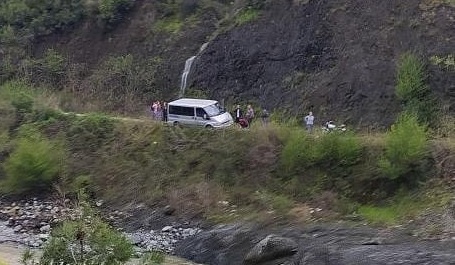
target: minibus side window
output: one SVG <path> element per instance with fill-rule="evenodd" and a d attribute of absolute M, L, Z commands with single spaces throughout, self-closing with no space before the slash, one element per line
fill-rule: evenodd
<path fill-rule="evenodd" d="M 171 105 L 169 107 L 169 114 L 181 115 L 186 116 L 194 116 L 194 108 L 190 107 L 175 106 Z"/>
<path fill-rule="evenodd" d="M 203 110 L 205 109 L 200 108 L 196 108 L 196 116 L 199 117 L 205 117 L 203 116 L 207 113 Z"/>

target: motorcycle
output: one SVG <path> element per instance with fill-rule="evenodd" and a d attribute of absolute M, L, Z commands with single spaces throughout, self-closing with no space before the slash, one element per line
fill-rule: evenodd
<path fill-rule="evenodd" d="M 332 121 L 327 121 L 329 122 L 326 122 L 325 126 L 322 127 L 323 132 L 327 132 L 327 133 L 336 131 L 343 132 L 347 131 L 346 125 L 344 124 L 342 124 L 338 126 Z"/>

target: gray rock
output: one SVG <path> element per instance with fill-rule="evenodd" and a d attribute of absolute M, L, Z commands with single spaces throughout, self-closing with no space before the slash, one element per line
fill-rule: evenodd
<path fill-rule="evenodd" d="M 161 231 L 164 232 L 168 232 L 172 230 L 173 228 L 173 226 L 167 226 L 163 227 Z"/>
<path fill-rule="evenodd" d="M 38 238 L 42 240 L 43 241 L 47 241 L 50 236 L 49 234 L 43 234 L 45 233 L 41 234 L 38 234 Z"/>
<path fill-rule="evenodd" d="M 262 240 L 252 248 L 246 256 L 245 262 L 252 264 L 257 264 L 266 261 L 268 261 L 288 256 L 291 256 L 297 252 L 298 245 L 294 240 L 274 235 L 269 235 Z"/>
<path fill-rule="evenodd" d="M 49 232 L 51 228 L 50 225 L 45 225 L 41 227 L 40 230 L 40 231 L 44 233 L 48 233 Z"/>
<path fill-rule="evenodd" d="M 133 235 L 129 235 L 128 237 L 132 244 L 135 245 L 140 245 L 143 241 L 142 237 L 140 235 L 134 234 Z"/>

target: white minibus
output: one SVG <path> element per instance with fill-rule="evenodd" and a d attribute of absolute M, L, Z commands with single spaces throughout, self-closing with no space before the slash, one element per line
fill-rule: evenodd
<path fill-rule="evenodd" d="M 216 100 L 197 99 L 189 98 L 182 98 L 168 103 L 167 114 L 167 123 L 175 126 L 179 125 L 194 126 L 198 126 L 208 128 L 220 128 L 227 127 L 233 124 L 233 118 L 229 113 L 224 111 Z"/>

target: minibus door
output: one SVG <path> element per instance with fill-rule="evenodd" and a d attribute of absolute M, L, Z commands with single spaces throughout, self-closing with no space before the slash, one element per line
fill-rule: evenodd
<path fill-rule="evenodd" d="M 200 126 L 204 127 L 207 123 L 209 119 L 205 111 L 201 108 L 196 108 L 196 121 L 198 126 Z"/>

